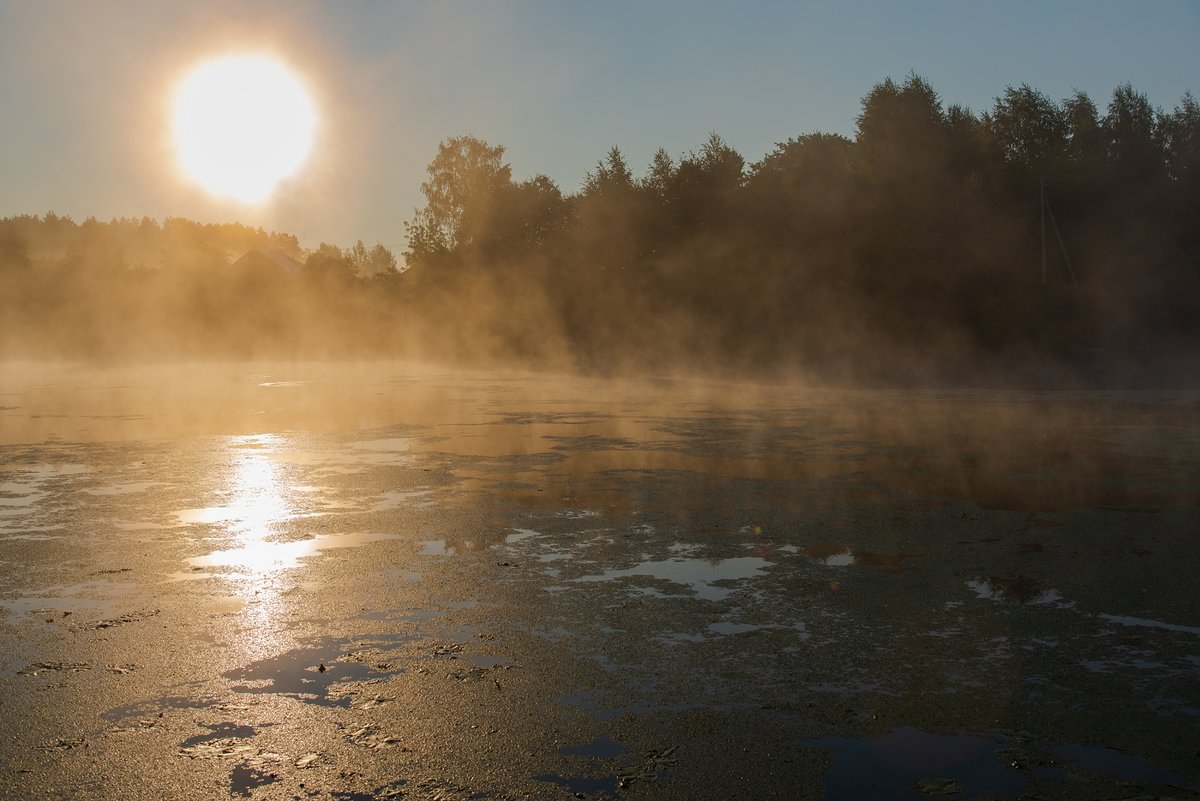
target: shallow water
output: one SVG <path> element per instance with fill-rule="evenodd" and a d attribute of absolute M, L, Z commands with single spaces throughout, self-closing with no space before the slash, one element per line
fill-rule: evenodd
<path fill-rule="evenodd" d="M 1191 745 L 1200 715 L 1200 604 L 1193 533 L 1200 529 L 1200 398 L 1193 392 L 837 391 L 723 382 L 592 380 L 492 373 L 442 373 L 403 364 L 87 368 L 6 365 L 0 436 L 0 688 L 10 732 L 0 753 L 0 797 L 285 797 L 318 791 L 345 798 L 424 797 L 929 797 L 1093 797 L 1113 790 L 1177 796 L 1200 788 L 1200 759 Z"/>

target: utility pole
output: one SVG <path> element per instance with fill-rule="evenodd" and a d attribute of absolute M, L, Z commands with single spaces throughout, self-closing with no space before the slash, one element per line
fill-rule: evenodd
<path fill-rule="evenodd" d="M 1078 283 L 1059 227 L 1045 194 L 1045 179 L 1043 175 L 1039 180 L 1041 232 L 1042 280 L 1043 285 L 1047 280 L 1046 217 L 1048 213 L 1073 286 L 1078 288 Z"/>
<path fill-rule="evenodd" d="M 1045 204 L 1045 209 L 1049 214 L 1060 248 L 1065 263 L 1074 288 L 1079 286 L 1063 239 L 1052 209 L 1047 201 Z"/>

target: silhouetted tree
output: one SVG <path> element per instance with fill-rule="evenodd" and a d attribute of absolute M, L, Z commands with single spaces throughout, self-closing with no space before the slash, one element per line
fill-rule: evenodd
<path fill-rule="evenodd" d="M 1014 185 L 1018 187 L 1028 186 L 1043 177 L 1057 177 L 1067 153 L 1069 124 L 1062 109 L 1045 95 L 1026 84 L 1016 87 L 1008 86 L 1003 95 L 997 98 L 987 121 L 991 140 Z"/>
<path fill-rule="evenodd" d="M 862 100 L 862 110 L 856 121 L 856 164 L 870 181 L 888 191 L 898 191 L 900 185 L 942 171 L 945 144 L 942 107 L 938 95 L 924 78 L 911 74 L 902 85 L 889 78 L 875 85 Z"/>
<path fill-rule="evenodd" d="M 613 271 L 627 268 L 640 248 L 638 224 L 641 214 L 639 200 L 632 173 L 620 149 L 614 146 L 596 166 L 585 174 L 583 187 L 575 203 L 577 268 Z"/>
<path fill-rule="evenodd" d="M 1101 128 L 1097 107 L 1087 94 L 1081 91 L 1077 91 L 1063 102 L 1063 113 L 1067 127 L 1068 146 L 1067 155 L 1070 163 L 1074 183 L 1095 182 L 1101 178 L 1105 156 L 1104 134 Z"/>
<path fill-rule="evenodd" d="M 638 185 L 642 192 L 651 199 L 654 205 L 664 207 L 671 203 L 676 170 L 674 162 L 666 150 L 662 148 L 658 148 L 655 153 L 645 175 Z"/>
<path fill-rule="evenodd" d="M 1129 83 L 1115 89 L 1106 114 L 1101 123 L 1101 129 L 1105 139 L 1108 163 L 1116 183 L 1126 190 L 1146 190 L 1161 177 L 1165 169 L 1155 110 L 1145 95 L 1134 90 Z"/>
<path fill-rule="evenodd" d="M 308 280 L 325 284 L 345 285 L 353 281 L 357 276 L 359 271 L 355 259 L 354 248 L 344 251 L 331 244 L 322 242 L 315 251 L 309 254 L 303 266 L 304 277 Z M 362 253 L 365 259 L 365 247 Z"/>
<path fill-rule="evenodd" d="M 737 196 L 744 180 L 745 160 L 715 132 L 711 133 L 699 152 L 693 152 L 681 159 L 676 172 L 674 197 L 677 225 L 698 231 L 722 227 L 733 221 Z"/>
<path fill-rule="evenodd" d="M 490 237 L 498 255 L 525 256 L 556 241 L 566 230 L 571 218 L 570 206 L 555 183 L 544 175 L 538 175 L 531 179 L 512 184 L 504 190 L 500 200 L 494 232 Z"/>
<path fill-rule="evenodd" d="M 632 174 L 619 148 L 615 146 L 609 150 L 606 159 L 598 161 L 594 169 L 586 173 L 582 193 L 584 197 L 597 196 L 627 195 L 632 192 L 634 183 Z"/>
<path fill-rule="evenodd" d="M 486 229 L 500 197 L 511 186 L 511 167 L 503 161 L 504 146 L 491 146 L 474 136 L 466 135 L 445 140 L 439 144 L 438 154 L 427 168 L 428 180 L 420 186 L 427 202 L 406 225 L 410 247 L 406 253 L 409 263 L 417 263 L 431 256 L 469 248 Z"/>
<path fill-rule="evenodd" d="M 759 162 L 752 166 L 747 183 L 749 212 L 759 230 L 768 236 L 772 244 L 792 246 L 841 230 L 839 222 L 847 219 L 855 180 L 851 170 L 852 141 L 840 135 L 815 133 L 800 136 L 779 144 Z"/>

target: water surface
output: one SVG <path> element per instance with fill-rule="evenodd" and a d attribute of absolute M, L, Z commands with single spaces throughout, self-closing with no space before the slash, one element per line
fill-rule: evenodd
<path fill-rule="evenodd" d="M 442 371 L 400 364 L 225 365 L 101 369 L 32 364 L 4 366 L 5 405 L 0 413 L 0 687 L 9 734 L 0 761 L 0 785 L 20 797 L 188 797 L 330 794 L 340 797 L 563 797 L 766 798 L 1095 796 L 1116 793 L 1186 797 L 1200 785 L 1200 758 L 1191 746 L 1200 714 L 1200 603 L 1193 532 L 1200 530 L 1200 407 L 1194 392 L 840 391 L 713 381 L 641 381 Z"/>

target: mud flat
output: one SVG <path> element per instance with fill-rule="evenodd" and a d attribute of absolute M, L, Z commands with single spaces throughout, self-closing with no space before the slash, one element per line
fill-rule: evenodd
<path fill-rule="evenodd" d="M 3 367 L 0 428 L 0 798 L 681 798 L 1190 798 L 1200 792 L 1200 556 L 1200 404 L 1189 392 L 838 391 L 711 382 L 586 380 L 490 373 L 444 373 L 400 364 L 84 369 L 23 364 Z"/>

